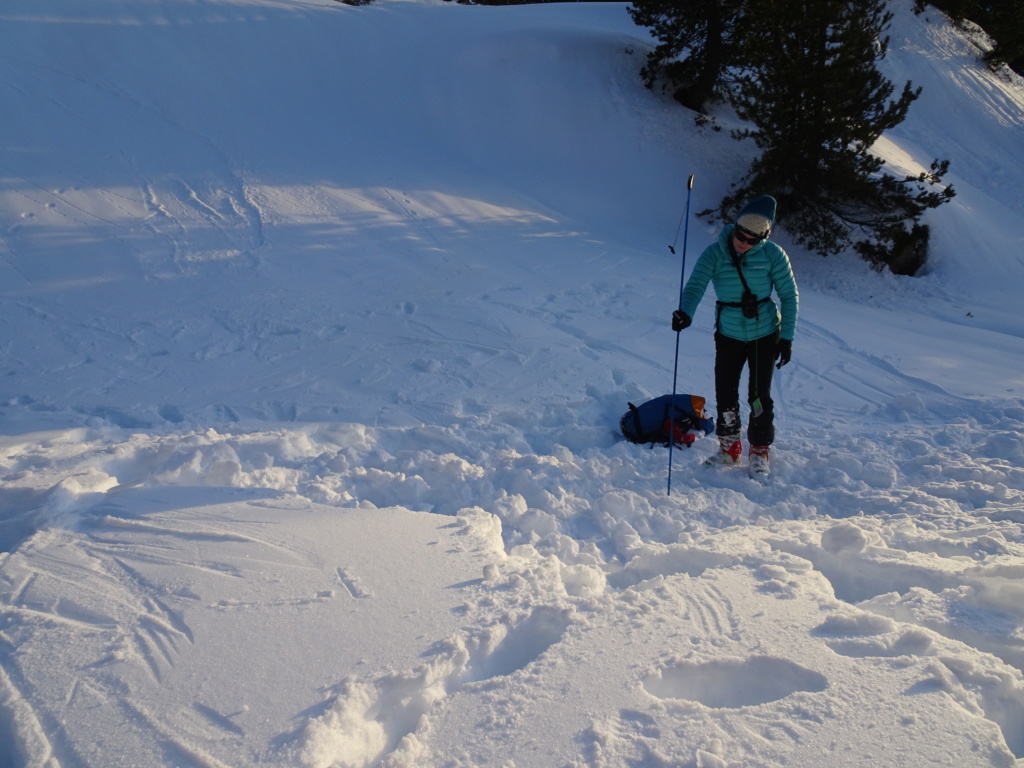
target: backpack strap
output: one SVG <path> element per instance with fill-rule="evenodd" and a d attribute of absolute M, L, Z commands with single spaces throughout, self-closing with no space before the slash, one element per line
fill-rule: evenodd
<path fill-rule="evenodd" d="M 647 443 L 652 450 L 655 443 L 659 443 L 657 432 L 653 435 L 644 430 L 642 424 L 638 408 L 632 403 L 628 401 L 629 413 L 625 418 L 632 416 L 634 428 L 639 443 Z M 669 411 L 672 406 L 672 403 L 667 403 L 665 407 L 663 421 L 669 418 Z"/>
<path fill-rule="evenodd" d="M 739 256 L 735 251 L 730 242 L 729 250 L 732 263 L 736 270 L 743 286 L 745 293 L 757 297 L 750 289 L 742 270 Z M 721 313 L 724 308 L 743 308 L 742 302 L 732 302 L 716 301 L 716 318 L 715 327 L 717 331 L 720 331 L 720 319 Z M 756 301 L 756 307 L 768 302 L 772 299 L 770 295 Z"/>
<path fill-rule="evenodd" d="M 732 263 L 738 274 L 744 289 L 748 293 L 752 293 L 749 288 L 749 286 L 746 281 L 741 266 L 741 261 L 738 253 L 734 249 L 730 242 L 730 255 Z"/>
<path fill-rule="evenodd" d="M 635 432 L 639 439 L 639 442 L 647 442 L 647 436 L 645 431 L 642 426 L 638 408 L 631 402 L 627 403 L 629 409 L 630 415 L 632 415 Z"/>

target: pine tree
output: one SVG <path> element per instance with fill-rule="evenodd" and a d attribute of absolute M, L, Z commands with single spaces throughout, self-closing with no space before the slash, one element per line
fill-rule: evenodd
<path fill-rule="evenodd" d="M 983 7 L 979 23 L 995 40 L 995 47 L 985 55 L 985 61 L 993 68 L 1006 64 L 1019 73 L 1024 72 L 1024 0 L 1000 0 L 981 3 Z"/>
<path fill-rule="evenodd" d="M 1024 73 L 1024 0 L 933 0 L 929 3 L 924 0 L 915 0 L 915 13 L 921 13 L 926 5 L 931 4 L 948 14 L 953 22 L 959 23 L 968 20 L 978 24 L 991 36 L 995 43 L 994 48 L 985 54 L 984 59 L 993 69 L 1006 64 L 1019 73 Z"/>
<path fill-rule="evenodd" d="M 693 111 L 703 112 L 706 104 L 714 98 L 722 95 L 721 87 L 729 67 L 733 65 L 741 48 L 740 38 L 742 13 L 747 0 L 635 0 L 628 10 L 636 24 L 651 28 L 652 35 L 661 42 L 648 54 L 646 63 L 640 74 L 649 89 L 660 79 L 680 103 Z"/>
<path fill-rule="evenodd" d="M 954 195 L 951 188 L 935 190 L 949 164 L 936 162 L 928 173 L 902 179 L 880 172 L 885 162 L 869 151 L 883 132 L 901 123 L 920 92 L 908 81 L 895 99 L 893 84 L 881 75 L 875 63 L 885 55 L 888 40 L 882 37 L 891 19 L 883 0 L 762 0 L 749 6 L 743 23 L 759 31 L 759 43 L 745 47 L 746 60 L 732 97 L 738 115 L 755 127 L 737 133 L 737 138 L 751 138 L 762 151 L 741 183 L 722 201 L 718 214 L 728 219 L 749 196 L 769 192 L 779 200 L 780 220 L 799 243 L 826 256 L 849 248 L 854 234 L 864 237 L 855 247 L 876 265 L 893 261 L 897 249 L 915 248 L 913 237 L 927 239 L 927 228 L 915 227 L 924 211 L 944 202 Z"/>

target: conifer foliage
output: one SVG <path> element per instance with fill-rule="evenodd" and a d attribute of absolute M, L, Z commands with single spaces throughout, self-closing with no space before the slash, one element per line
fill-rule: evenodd
<path fill-rule="evenodd" d="M 646 63 L 640 74 L 648 88 L 660 80 L 683 106 L 701 113 L 708 101 L 723 96 L 722 85 L 729 70 L 741 53 L 741 12 L 747 0 L 637 0 L 628 9 L 635 23 L 649 28 L 660 44 L 648 54 Z"/>
<path fill-rule="evenodd" d="M 764 32 L 760 45 L 749 45 L 746 65 L 738 80 L 734 105 L 739 116 L 755 126 L 736 135 L 751 138 L 762 152 L 753 163 L 745 180 L 721 202 L 720 213 L 727 216 L 739 208 L 746 198 L 764 189 L 774 190 L 788 231 L 803 245 L 826 256 L 844 251 L 856 237 L 855 249 L 878 266 L 902 260 L 922 213 L 952 197 L 952 189 L 938 187 L 949 163 L 936 161 L 927 174 L 899 179 L 883 172 L 884 161 L 869 151 L 884 132 L 900 124 L 920 92 L 907 81 L 897 97 L 893 83 L 882 76 L 875 63 L 885 55 L 888 40 L 882 36 L 891 19 L 883 0 L 788 0 L 784 3 L 752 2 L 747 10 L 746 23 Z M 794 11 L 783 25 L 777 22 L 782 5 Z M 927 238 L 927 230 L 917 226 L 916 239 Z M 899 272 L 917 271 L 912 267 L 893 264 Z M 920 245 L 910 251 L 921 253 Z"/>
<path fill-rule="evenodd" d="M 880 74 L 875 63 L 886 54 L 887 40 L 883 35 L 891 20 L 883 0 L 741 0 L 725 28 L 734 30 L 729 72 L 719 74 L 718 88 L 751 127 L 733 134 L 739 139 L 751 139 L 762 152 L 716 210 L 703 212 L 729 220 L 748 197 L 767 192 L 780 200 L 780 222 L 798 242 L 823 255 L 836 254 L 852 246 L 874 265 L 911 275 L 924 263 L 929 229 L 918 222 L 925 211 L 951 199 L 954 190 L 940 186 L 949 162 L 936 161 L 928 172 L 901 179 L 883 172 L 884 161 L 870 152 L 871 145 L 887 130 L 901 123 L 920 91 L 907 82 L 897 96 L 894 85 Z M 675 0 L 675 8 L 712 5 L 698 0 Z M 634 6 L 665 0 L 634 0 Z M 697 72 L 703 59 L 691 63 Z"/>
<path fill-rule="evenodd" d="M 922 13 L 927 5 L 933 5 L 947 13 L 954 22 L 971 21 L 979 25 L 991 35 L 995 46 L 984 55 L 984 59 L 994 69 L 1004 64 L 1009 66 L 1019 73 L 1024 74 L 1024 0 L 930 0 L 916 0 L 915 12 Z"/>

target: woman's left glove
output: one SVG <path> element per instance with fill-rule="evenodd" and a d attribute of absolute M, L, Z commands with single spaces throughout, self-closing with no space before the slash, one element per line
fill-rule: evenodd
<path fill-rule="evenodd" d="M 789 363 L 792 355 L 792 340 L 780 339 L 777 343 L 776 351 L 777 369 Z"/>

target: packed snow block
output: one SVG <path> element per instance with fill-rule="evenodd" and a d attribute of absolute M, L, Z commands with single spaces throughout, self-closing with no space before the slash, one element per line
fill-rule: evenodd
<path fill-rule="evenodd" d="M 638 406 L 628 402 L 629 410 L 620 418 L 620 431 L 629 442 L 668 445 L 671 439 L 675 445 L 691 445 L 698 437 L 712 433 L 714 429 L 714 421 L 704 415 L 705 398 L 697 395 L 686 394 L 666 395 L 645 402 Z"/>

